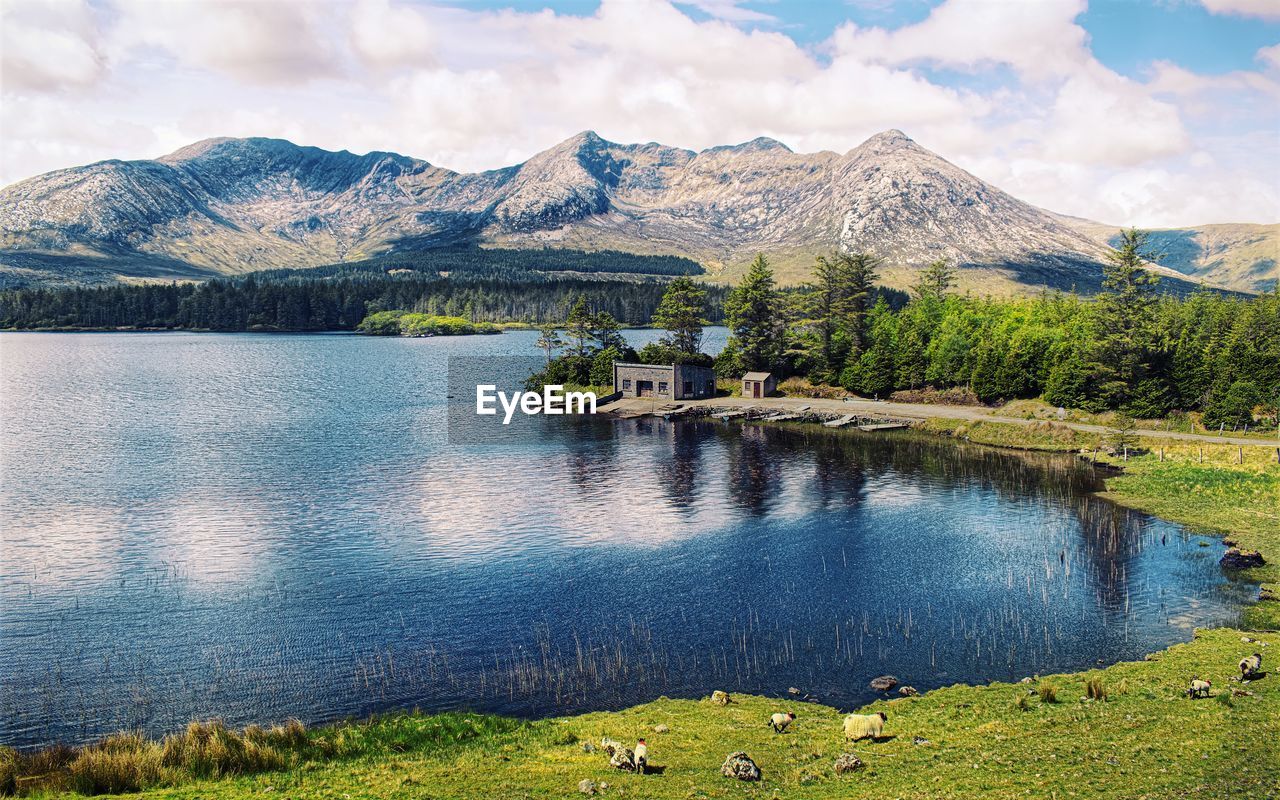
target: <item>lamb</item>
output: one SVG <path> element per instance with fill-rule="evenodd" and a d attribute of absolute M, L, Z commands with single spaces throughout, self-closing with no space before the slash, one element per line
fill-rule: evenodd
<path fill-rule="evenodd" d="M 634 750 L 634 761 L 637 774 L 644 775 L 647 765 L 647 745 L 644 738 L 640 738 Z"/>
<path fill-rule="evenodd" d="M 770 724 L 777 733 L 783 733 L 792 721 L 796 718 L 795 714 L 791 712 L 785 713 L 774 713 L 770 718 Z"/>
<path fill-rule="evenodd" d="M 879 739 L 882 735 L 884 725 L 887 721 L 887 715 L 884 711 L 866 715 L 852 714 L 845 717 L 843 724 L 845 737 L 852 740 L 859 740 L 864 738 Z"/>
<path fill-rule="evenodd" d="M 1187 693 L 1190 699 L 1208 697 L 1210 692 L 1211 682 L 1193 676 Z"/>
<path fill-rule="evenodd" d="M 1252 656 L 1246 657 L 1239 662 L 1239 667 L 1241 672 L 1242 680 L 1254 678 L 1261 670 L 1262 657 L 1260 653 L 1255 652 Z"/>

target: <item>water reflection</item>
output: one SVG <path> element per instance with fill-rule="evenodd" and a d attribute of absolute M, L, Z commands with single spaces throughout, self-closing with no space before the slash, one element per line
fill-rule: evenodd
<path fill-rule="evenodd" d="M 1232 622 L 1248 588 L 1226 582 L 1215 564 L 1220 547 L 1202 548 L 1179 527 L 1095 499 L 1096 477 L 1068 458 L 1004 452 L 911 436 L 703 422 L 543 420 L 532 437 L 480 447 L 447 442 L 440 366 L 451 351 L 535 352 L 532 333 L 458 341 L 394 341 L 333 337 L 65 337 L 7 338 L 0 392 L 2 550 L 0 554 L 0 741 L 22 745 L 87 738 L 128 725 L 167 730 L 198 716 L 219 715 L 236 724 L 295 716 L 314 721 L 390 708 L 478 708 L 530 715 L 622 706 L 662 694 L 694 696 L 718 688 L 779 694 L 794 685 L 842 706 L 865 701 L 869 677 L 890 671 L 919 688 L 1089 666 L 1097 660 L 1131 659 L 1190 635 L 1190 626 Z M 58 407 L 40 401 L 50 394 L 79 399 Z"/>

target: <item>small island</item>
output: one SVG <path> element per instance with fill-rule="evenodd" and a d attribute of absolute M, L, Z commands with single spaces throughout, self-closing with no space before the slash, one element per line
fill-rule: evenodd
<path fill-rule="evenodd" d="M 379 336 L 399 336 L 411 338 L 484 334 L 499 334 L 503 332 L 501 326 L 486 322 L 473 322 L 459 317 L 441 316 L 398 310 L 373 312 L 363 319 L 356 329 L 356 333 Z"/>

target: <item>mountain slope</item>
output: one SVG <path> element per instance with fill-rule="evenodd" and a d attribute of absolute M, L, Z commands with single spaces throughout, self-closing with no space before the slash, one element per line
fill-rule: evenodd
<path fill-rule="evenodd" d="M 1152 248 L 1159 254 L 1158 263 L 1180 274 L 1202 280 L 1213 285 L 1248 292 L 1265 292 L 1273 290 L 1280 281 L 1280 224 L 1232 224 L 1228 223 L 1151 231 Z M 1062 217 L 1065 223 L 1103 244 L 1113 244 L 1117 234 L 1116 227 L 1081 219 Z"/>
<path fill-rule="evenodd" d="M 886 131 L 846 153 L 798 154 L 768 138 L 696 152 L 653 143 L 620 145 L 585 131 L 514 167 L 474 174 L 458 173 L 398 154 L 332 152 L 271 139 L 211 139 L 153 161 L 111 161 L 44 174 L 0 189 L 0 261 L 12 280 L 103 280 L 235 273 L 266 268 L 311 266 L 448 244 L 556 247 L 690 256 L 704 263 L 712 275 L 731 280 L 759 251 L 772 257 L 784 282 L 807 279 L 814 255 L 838 248 L 869 250 L 885 258 L 884 276 L 891 285 L 907 286 L 920 266 L 942 256 L 961 266 L 961 285 L 984 293 L 1030 291 L 1042 287 L 1096 289 L 1105 246 L 1096 236 L 986 184 L 895 131 Z"/>

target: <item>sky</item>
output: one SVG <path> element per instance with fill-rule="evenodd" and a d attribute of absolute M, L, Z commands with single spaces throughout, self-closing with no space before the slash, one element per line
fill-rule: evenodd
<path fill-rule="evenodd" d="M 0 185 L 55 169 L 111 158 L 153 158 L 212 136 L 268 136 L 333 150 L 398 152 L 463 172 L 516 164 L 585 129 L 623 143 L 655 141 L 694 150 L 771 135 L 797 151 L 847 151 L 877 132 L 894 128 L 990 183 L 1043 208 L 1118 225 L 1172 227 L 1221 222 L 1280 222 L 1280 0 L 562 0 L 553 3 L 518 0 L 1 0 L 0 5 Z"/>

